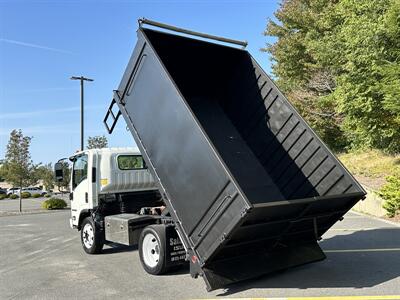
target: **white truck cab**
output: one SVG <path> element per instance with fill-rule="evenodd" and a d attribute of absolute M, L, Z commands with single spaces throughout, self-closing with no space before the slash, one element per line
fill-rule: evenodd
<path fill-rule="evenodd" d="M 78 152 L 69 158 L 72 163 L 72 168 L 70 184 L 71 214 L 70 223 L 71 227 L 79 229 L 82 218 L 89 211 L 98 206 L 99 202 L 99 198 L 111 198 L 116 195 L 149 191 L 152 192 L 158 191 L 156 185 L 149 171 L 146 166 L 138 148 L 104 148 L 102 149 L 92 149 Z"/>
<path fill-rule="evenodd" d="M 140 260 L 145 270 L 151 274 L 161 274 L 172 268 L 182 265 L 186 259 L 186 251 L 180 240 L 169 212 L 165 208 L 163 200 L 141 154 L 137 148 L 105 148 L 79 151 L 69 158 L 72 163 L 70 183 L 70 191 L 71 209 L 70 226 L 80 232 L 82 247 L 87 254 L 96 254 L 101 252 L 105 243 L 109 242 L 126 245 L 139 245 Z M 62 181 L 64 176 L 62 163 L 55 163 L 55 173 L 56 179 Z"/>

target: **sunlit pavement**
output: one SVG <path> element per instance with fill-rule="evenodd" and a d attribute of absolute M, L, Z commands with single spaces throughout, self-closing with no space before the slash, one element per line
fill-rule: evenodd
<path fill-rule="evenodd" d="M 42 210 L 41 206 L 42 202 L 50 198 L 48 198 L 43 197 L 35 198 L 30 198 L 22 199 L 22 211 L 25 212 L 34 212 L 38 210 Z M 11 199 L 5 198 L 7 199 L 0 200 L 0 216 L 11 212 L 18 212 L 19 210 L 19 199 Z M 58 194 L 51 196 L 53 197 L 60 198 L 64 199 L 67 203 L 69 206 L 69 198 L 68 194 Z"/>

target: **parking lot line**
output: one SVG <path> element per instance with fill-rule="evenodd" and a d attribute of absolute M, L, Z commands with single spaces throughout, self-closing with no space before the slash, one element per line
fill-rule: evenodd
<path fill-rule="evenodd" d="M 326 253 L 341 253 L 360 252 L 381 252 L 396 251 L 400 251 L 400 248 L 378 248 L 376 249 L 334 249 L 328 250 L 330 249 L 324 250 L 322 250 Z M 398 299 L 400 300 L 400 298 Z"/>
<path fill-rule="evenodd" d="M 367 227 L 363 228 L 332 228 L 328 230 L 331 231 L 365 231 L 370 230 L 387 229 L 400 229 L 400 228 L 394 227 Z"/>
<path fill-rule="evenodd" d="M 398 300 L 400 299 L 400 295 L 385 296 L 381 296 L 378 295 L 374 296 L 341 296 L 321 297 L 291 297 L 286 299 L 289 300 L 383 300 L 381 299 L 390 300 Z"/>
<path fill-rule="evenodd" d="M 371 296 L 343 296 L 313 297 L 290 297 L 285 299 L 290 300 L 384 300 L 382 299 L 389 300 L 398 300 L 400 299 L 400 295 L 390 295 L 384 296 L 375 295 Z"/>
<path fill-rule="evenodd" d="M 265 298 L 226 298 L 226 300 L 400 300 L 400 295 L 372 295 L 370 296 L 333 296 L 311 297 L 277 297 L 269 298 L 271 297 Z M 209 298 L 207 299 L 201 299 L 204 300 L 216 300 L 216 298 Z"/>

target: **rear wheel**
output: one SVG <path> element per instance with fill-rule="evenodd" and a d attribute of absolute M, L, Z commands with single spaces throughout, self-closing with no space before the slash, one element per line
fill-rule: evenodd
<path fill-rule="evenodd" d="M 91 217 L 86 217 L 83 221 L 81 227 L 81 240 L 84 251 L 89 254 L 96 254 L 100 253 L 104 245 L 104 234 L 101 230 L 97 229 L 93 220 Z"/>
<path fill-rule="evenodd" d="M 167 272 L 166 262 L 165 239 L 165 230 L 164 225 L 151 225 L 144 228 L 141 234 L 139 241 L 139 250 L 140 260 L 143 267 L 147 273 L 154 275 L 159 275 Z"/>

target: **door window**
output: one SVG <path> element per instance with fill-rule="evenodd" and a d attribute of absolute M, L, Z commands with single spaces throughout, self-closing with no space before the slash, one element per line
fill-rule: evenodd
<path fill-rule="evenodd" d="M 88 166 L 88 156 L 86 155 L 81 155 L 83 156 L 78 156 L 74 162 L 73 169 L 73 188 L 74 188 L 80 184 L 81 182 L 87 178 Z"/>

